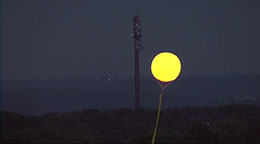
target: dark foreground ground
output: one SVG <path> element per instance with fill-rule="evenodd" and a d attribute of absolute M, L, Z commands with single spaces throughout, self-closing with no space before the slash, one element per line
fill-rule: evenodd
<path fill-rule="evenodd" d="M 99 142 L 103 143 L 108 142 L 116 142 L 120 143 L 135 142 L 146 142 L 150 144 L 156 117 L 156 110 L 152 109 L 146 109 L 135 112 L 129 109 L 118 109 L 106 111 L 100 111 L 96 109 L 88 109 L 77 112 L 59 113 L 52 113 L 41 116 L 26 116 L 6 111 L 2 112 L 1 140 L 4 142 L 46 142 L 50 143 L 57 142 L 85 142 L 94 143 Z M 250 105 L 226 105 L 228 106 L 208 107 L 187 107 L 179 109 L 167 109 L 162 111 L 158 131 L 157 142 L 248 142 L 256 142 L 260 143 L 260 106 Z"/>

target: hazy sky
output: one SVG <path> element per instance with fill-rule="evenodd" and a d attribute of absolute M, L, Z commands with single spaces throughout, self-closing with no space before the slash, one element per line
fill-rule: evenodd
<path fill-rule="evenodd" d="M 92 75 L 134 75 L 134 46 L 131 38 L 132 28 L 132 17 L 137 14 L 141 16 L 144 49 L 141 53 L 140 62 L 140 70 L 142 75 L 150 75 L 150 64 L 154 56 L 158 53 L 164 51 L 171 51 L 179 56 L 183 65 L 182 74 L 209 74 L 232 73 L 251 73 L 260 74 L 260 1 L 241 0 L 164 0 L 156 1 L 148 0 L 144 1 L 140 0 L 95 0 L 89 1 L 76 0 L 4 0 L 3 42 L 2 57 L 3 79 L 24 78 L 41 78 L 63 76 L 67 76 L 73 74 L 78 74 L 83 76 Z"/>

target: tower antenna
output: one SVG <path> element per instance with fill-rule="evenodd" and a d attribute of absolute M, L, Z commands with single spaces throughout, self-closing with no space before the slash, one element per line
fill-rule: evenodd
<path fill-rule="evenodd" d="M 136 111 L 140 109 L 139 92 L 140 85 L 139 82 L 139 53 L 142 48 L 143 50 L 142 42 L 141 37 L 142 39 L 141 31 L 141 27 L 140 18 L 137 14 L 133 19 L 133 30 L 132 39 L 134 39 L 134 43 L 135 57 L 135 109 Z"/>

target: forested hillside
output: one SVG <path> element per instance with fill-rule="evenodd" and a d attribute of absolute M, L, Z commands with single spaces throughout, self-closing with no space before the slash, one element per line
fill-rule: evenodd
<path fill-rule="evenodd" d="M 150 144 L 156 117 L 156 109 L 143 109 L 137 112 L 127 109 L 118 109 L 103 111 L 95 109 L 86 109 L 81 111 L 61 113 L 51 113 L 40 116 L 25 116 L 15 113 L 3 111 L 2 114 L 2 136 L 1 140 L 4 142 L 87 142 L 91 143 L 98 142 L 117 142 L 121 143 L 130 142 L 146 142 Z M 256 142 L 260 143 L 260 106 L 252 105 L 225 105 L 227 106 L 209 107 L 186 107 L 179 109 L 166 109 L 161 112 L 161 117 L 158 131 L 157 142 Z"/>

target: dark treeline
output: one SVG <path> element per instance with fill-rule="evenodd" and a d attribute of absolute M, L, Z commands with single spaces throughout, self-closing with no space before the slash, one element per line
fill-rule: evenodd
<path fill-rule="evenodd" d="M 92 143 L 99 142 L 117 142 L 121 143 L 130 142 L 146 142 L 150 144 L 151 140 L 157 112 L 155 109 L 144 109 L 137 112 L 129 109 L 119 109 L 104 111 L 100 111 L 96 109 L 88 109 L 76 112 L 56 113 L 51 113 L 41 116 L 25 116 L 10 112 L 2 111 L 2 131 L 1 140 L 4 142 L 52 142 L 88 142 Z M 157 138 L 157 142 L 248 142 L 260 142 L 260 106 L 252 105 L 225 105 L 227 106 L 209 107 L 186 107 L 179 109 L 166 109 L 162 111 L 159 126 Z"/>

